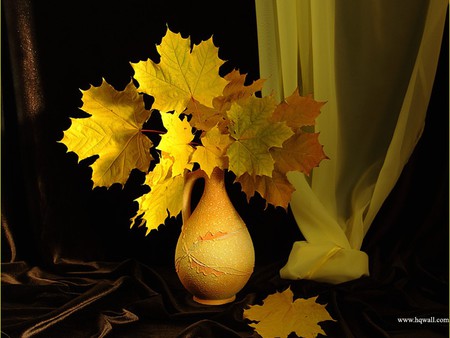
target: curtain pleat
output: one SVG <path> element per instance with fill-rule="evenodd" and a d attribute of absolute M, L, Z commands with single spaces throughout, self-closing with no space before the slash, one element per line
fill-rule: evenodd
<path fill-rule="evenodd" d="M 312 94 L 316 100 L 326 102 L 315 126 L 329 160 L 323 161 L 309 179 L 300 173 L 291 172 L 288 177 L 296 189 L 290 205 L 294 216 L 305 240 L 294 243 L 288 262 L 280 271 L 282 277 L 288 279 L 310 279 L 332 283 L 340 283 L 369 274 L 368 255 L 360 250 L 364 237 L 385 200 L 390 193 L 421 136 L 436 70 L 448 4 L 447 0 L 419 1 L 368 1 L 294 0 L 273 1 L 255 0 L 256 7 L 261 78 L 267 78 L 264 94 L 273 93 L 279 99 L 287 97 L 298 87 L 303 95 Z"/>

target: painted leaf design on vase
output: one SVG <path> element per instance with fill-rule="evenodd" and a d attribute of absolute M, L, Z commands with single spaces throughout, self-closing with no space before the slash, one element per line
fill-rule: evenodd
<path fill-rule="evenodd" d="M 200 235 L 195 241 L 188 243 L 181 237 L 183 245 L 183 253 L 177 257 L 175 263 L 177 271 L 178 270 L 183 260 L 187 260 L 189 262 L 189 266 L 197 272 L 207 276 L 213 275 L 217 277 L 224 275 L 247 276 L 252 272 L 250 271 L 241 271 L 230 265 L 225 263 L 226 259 L 218 259 L 213 266 L 211 263 L 211 258 L 209 254 L 209 250 L 205 250 L 205 245 L 209 246 L 210 248 L 215 246 L 214 242 L 226 240 L 233 236 L 237 235 L 240 231 L 228 232 L 219 231 L 215 232 L 208 231 L 204 235 Z M 204 252 L 208 253 L 206 257 Z"/>

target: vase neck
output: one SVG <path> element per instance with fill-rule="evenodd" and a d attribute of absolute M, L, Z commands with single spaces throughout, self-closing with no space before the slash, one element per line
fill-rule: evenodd
<path fill-rule="evenodd" d="M 228 196 L 226 191 L 225 184 L 224 175 L 224 171 L 216 167 L 208 178 L 206 174 L 204 175 L 205 183 L 203 195 L 213 195 L 211 196 L 207 196 L 210 198 L 219 197 L 220 194 L 224 194 Z"/>
<path fill-rule="evenodd" d="M 218 168 L 219 167 L 215 167 L 211 174 L 209 178 L 207 176 L 206 181 L 207 179 L 208 183 L 211 183 L 215 185 L 224 185 L 224 172 L 223 170 Z"/>
<path fill-rule="evenodd" d="M 204 179 L 204 189 L 196 209 L 200 207 L 210 209 L 226 208 L 230 206 L 231 202 L 228 196 L 225 185 L 224 175 L 224 171 L 216 167 L 209 177 L 204 170 L 197 170 L 187 174 L 185 180 L 185 185 L 183 195 L 183 205 L 182 210 L 183 220 L 183 224 L 185 224 L 187 220 L 191 215 L 191 197 L 194 184 L 200 178 Z"/>

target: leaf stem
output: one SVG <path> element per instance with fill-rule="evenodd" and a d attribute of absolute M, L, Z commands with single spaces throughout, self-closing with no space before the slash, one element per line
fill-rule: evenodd
<path fill-rule="evenodd" d="M 145 133 L 145 132 L 149 133 L 164 134 L 167 132 L 163 131 L 148 129 L 141 129 L 141 132 Z"/>

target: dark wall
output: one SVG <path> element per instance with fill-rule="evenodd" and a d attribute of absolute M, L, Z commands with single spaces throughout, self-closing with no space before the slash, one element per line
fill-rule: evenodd
<path fill-rule="evenodd" d="M 81 90 L 100 83 L 103 78 L 120 90 L 129 82 L 133 72 L 130 63 L 157 57 L 155 45 L 159 43 L 167 27 L 198 43 L 213 36 L 220 58 L 227 62 L 221 69 L 222 75 L 237 67 L 251 81 L 259 78 L 255 11 L 253 0 L 231 1 L 220 7 L 204 1 L 25 1 L 3 1 L 2 58 L 3 127 L 2 150 L 3 159 L 2 176 L 3 210 L 17 250 L 18 259 L 42 264 L 60 257 L 88 260 L 120 260 L 134 257 L 144 262 L 172 264 L 175 245 L 180 228 L 180 219 L 173 219 L 146 237 L 144 228 L 129 229 L 129 220 L 137 210 L 137 204 L 133 201 L 145 190 L 142 186 L 144 174 L 134 171 L 125 187 L 115 185 L 108 190 L 104 188 L 91 189 L 89 159 L 77 164 L 78 158 L 74 153 L 66 153 L 66 147 L 58 142 L 70 124 L 69 117 L 81 116 Z M 245 219 L 254 237 L 259 261 L 281 257 L 287 258 L 293 239 L 300 238 L 300 234 L 290 214 L 271 208 L 265 213 L 263 201 L 257 199 L 248 205 L 238 186 L 231 186 L 232 177 L 228 177 L 233 201 Z M 3 257 L 11 256 L 5 241 Z M 269 254 L 266 248 L 269 242 L 276 250 Z"/>

